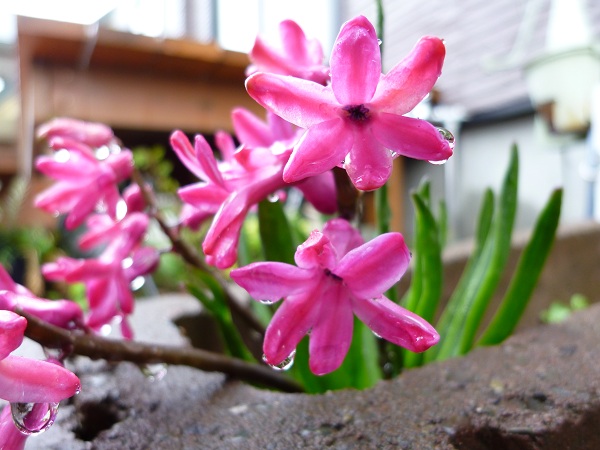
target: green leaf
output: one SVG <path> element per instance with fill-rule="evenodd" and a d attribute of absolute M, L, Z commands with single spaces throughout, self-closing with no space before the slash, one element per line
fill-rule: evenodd
<path fill-rule="evenodd" d="M 434 318 L 441 295 L 443 286 L 443 269 L 438 227 L 434 216 L 422 197 L 414 192 L 412 198 L 415 208 L 415 252 L 414 261 L 416 270 L 414 272 L 414 281 L 421 286 L 419 295 L 410 297 L 406 307 L 427 321 L 432 322 Z M 404 367 L 415 367 L 422 364 L 423 354 L 405 351 L 403 361 Z"/>
<path fill-rule="evenodd" d="M 292 232 L 290 225 L 284 212 L 282 203 L 278 201 L 273 202 L 266 200 L 259 202 L 259 210 L 258 214 L 259 220 L 259 228 L 265 259 L 270 261 L 285 262 L 290 264 L 294 264 L 294 256 L 296 249 Z"/>
<path fill-rule="evenodd" d="M 555 190 L 538 218 L 530 240 L 522 253 L 506 293 L 494 317 L 479 341 L 479 345 L 492 345 L 500 343 L 510 335 L 516 326 L 526 307 L 536 285 L 555 238 L 560 216 L 562 199 L 562 189 Z"/>

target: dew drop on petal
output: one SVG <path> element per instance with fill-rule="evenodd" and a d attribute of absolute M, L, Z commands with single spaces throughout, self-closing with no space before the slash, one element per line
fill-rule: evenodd
<path fill-rule="evenodd" d="M 274 302 L 269 300 L 259 300 L 259 303 L 266 305 L 270 305 L 274 304 Z"/>
<path fill-rule="evenodd" d="M 57 162 L 61 163 L 65 163 L 69 161 L 70 159 L 70 152 L 66 149 L 58 149 L 54 154 L 54 160 Z"/>
<path fill-rule="evenodd" d="M 167 373 L 167 364 L 163 363 L 156 363 L 154 364 L 145 364 L 140 367 L 141 371 L 146 377 L 149 381 L 158 381 L 164 378 Z"/>
<path fill-rule="evenodd" d="M 381 339 L 382 339 L 382 336 L 373 331 L 372 332 L 373 334 L 376 338 Z"/>
<path fill-rule="evenodd" d="M 58 410 L 59 403 L 11 403 L 11 411 L 13 420 L 18 430 L 23 434 L 28 436 L 40 434 L 46 430 L 54 423 Z"/>
<path fill-rule="evenodd" d="M 274 193 L 267 195 L 267 201 L 271 203 L 275 203 L 279 201 L 279 195 L 275 193 Z"/>
<path fill-rule="evenodd" d="M 280 363 L 276 365 L 269 364 L 266 359 L 266 355 L 263 355 L 263 361 L 267 363 L 269 366 L 275 370 L 280 371 L 284 371 L 288 370 L 293 366 L 295 354 L 296 354 L 296 350 L 293 350 L 291 354 L 287 357 Z"/>
<path fill-rule="evenodd" d="M 100 147 L 95 150 L 95 155 L 98 160 L 103 160 L 107 159 L 110 155 L 111 153 L 111 149 L 107 146 L 105 145 Z"/>
<path fill-rule="evenodd" d="M 447 141 L 450 148 L 450 149 L 454 149 L 455 143 L 455 138 L 453 134 L 448 130 L 442 127 L 437 127 L 438 131 L 442 137 L 443 139 Z"/>
<path fill-rule="evenodd" d="M 142 288 L 145 284 L 146 280 L 144 276 L 139 276 L 135 278 L 130 282 L 130 288 L 132 291 L 136 291 Z"/>
<path fill-rule="evenodd" d="M 381 39 L 377 39 L 377 42 L 379 46 L 381 46 L 383 42 Z"/>
<path fill-rule="evenodd" d="M 448 160 L 446 159 L 442 159 L 444 160 L 436 160 L 438 161 L 431 160 L 428 162 L 434 165 L 441 165 L 445 164 Z"/>

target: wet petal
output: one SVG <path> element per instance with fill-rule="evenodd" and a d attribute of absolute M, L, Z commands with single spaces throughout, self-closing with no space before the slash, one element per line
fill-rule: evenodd
<path fill-rule="evenodd" d="M 350 224 L 347 220 L 339 218 L 328 220 L 323 228 L 323 234 L 328 238 L 335 249 L 338 261 L 351 250 L 363 244 L 364 240 L 359 231 Z"/>
<path fill-rule="evenodd" d="M 302 128 L 308 128 L 314 125 L 337 117 L 339 106 L 330 87 L 326 87 L 313 82 L 288 76 L 264 73 L 257 73 L 246 79 L 246 88 L 250 96 L 265 108 L 288 121 Z"/>
<path fill-rule="evenodd" d="M 317 375 L 323 375 L 331 372 L 339 368 L 348 352 L 352 340 L 353 324 L 353 310 L 342 283 L 330 283 L 329 289 L 321 296 L 319 304 L 319 318 L 313 327 L 310 335 L 309 350 L 310 357 L 309 362 L 310 370 Z"/>
<path fill-rule="evenodd" d="M 318 292 L 308 291 L 304 293 L 286 298 L 278 309 L 266 330 L 263 346 L 266 363 L 273 365 L 278 365 L 284 360 L 293 352 L 300 341 L 313 326 L 317 318 L 318 308 L 315 308 L 315 303 L 319 301 L 319 297 Z"/>
<path fill-rule="evenodd" d="M 335 42 L 331 57 L 331 85 L 336 98 L 341 105 L 359 105 L 369 102 L 375 93 L 381 74 L 381 56 L 377 36 L 373 25 L 363 16 L 359 16 L 344 24 Z"/>
<path fill-rule="evenodd" d="M 393 159 L 389 151 L 375 139 L 372 133 L 366 129 L 355 133 L 354 144 L 346 161 L 344 166 L 352 182 L 357 189 L 367 191 L 378 189 L 384 185 L 391 175 L 393 164 Z"/>
<path fill-rule="evenodd" d="M 11 355 L 0 361 L 0 398 L 13 403 L 30 403 L 59 402 L 76 394 L 80 389 L 80 381 L 76 375 L 64 368 L 56 364 L 44 361 L 40 361 Z"/>
<path fill-rule="evenodd" d="M 401 61 L 382 77 L 372 101 L 371 106 L 378 110 L 390 113 L 405 114 L 412 110 L 431 90 L 440 75 L 445 55 L 445 47 L 443 41 L 437 38 L 428 36 L 423 38 L 418 42 L 409 55 Z"/>
<path fill-rule="evenodd" d="M 231 271 L 230 275 L 233 280 L 247 291 L 256 300 L 276 301 L 289 295 L 294 295 L 307 289 L 307 287 L 314 278 L 314 271 L 302 269 L 292 265 L 278 262 L 258 262 Z"/>
<path fill-rule="evenodd" d="M 364 322 L 373 332 L 390 342 L 416 352 L 422 352 L 439 342 L 439 335 L 433 327 L 426 321 L 415 314 L 405 309 L 383 296 L 377 299 L 352 299 L 354 312 L 360 320 Z"/>
<path fill-rule="evenodd" d="M 352 130 L 349 130 L 345 121 L 339 118 L 318 124 L 312 127 L 307 131 L 296 145 L 284 169 L 283 178 L 286 182 L 290 183 L 323 173 L 340 164 L 344 159 L 351 147 L 353 138 Z"/>
<path fill-rule="evenodd" d="M 428 122 L 423 120 L 400 116 L 393 114 L 382 113 L 372 122 L 371 129 L 374 137 L 385 147 L 401 155 L 423 160 L 432 161 L 446 161 L 452 154 L 452 145 L 441 134 L 437 128 Z"/>
<path fill-rule="evenodd" d="M 410 259 L 410 252 L 405 244 L 403 236 L 399 233 L 382 234 L 349 252 L 341 260 L 335 269 L 335 273 L 342 278 L 353 294 L 360 298 L 374 298 L 379 296 L 399 281 L 408 267 Z"/>
<path fill-rule="evenodd" d="M 298 267 L 309 269 L 314 268 L 334 268 L 337 261 L 335 251 L 327 237 L 322 233 L 317 230 L 313 230 L 305 242 L 298 246 L 297 250 L 294 257 L 296 263 Z"/>

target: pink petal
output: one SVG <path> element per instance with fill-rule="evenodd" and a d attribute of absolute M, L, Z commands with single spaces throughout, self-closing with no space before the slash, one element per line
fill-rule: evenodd
<path fill-rule="evenodd" d="M 221 186 L 201 182 L 179 188 L 178 194 L 182 201 L 191 205 L 207 214 L 215 214 L 218 210 L 220 206 L 231 193 Z"/>
<path fill-rule="evenodd" d="M 219 185 L 223 185 L 223 180 L 220 172 L 213 152 L 210 146 L 204 137 L 198 134 L 195 138 L 195 152 L 197 161 L 209 180 L 213 183 Z"/>
<path fill-rule="evenodd" d="M 250 96 L 262 106 L 286 120 L 302 128 L 308 128 L 318 123 L 335 118 L 338 114 L 339 106 L 330 87 L 326 87 L 313 82 L 288 76 L 264 73 L 257 73 L 250 76 L 246 81 L 246 88 Z"/>
<path fill-rule="evenodd" d="M 247 291 L 254 299 L 274 302 L 279 300 L 284 297 L 297 294 L 307 289 L 307 286 L 314 277 L 313 271 L 301 269 L 295 266 L 278 262 L 257 262 L 231 271 L 230 275 L 233 280 Z"/>
<path fill-rule="evenodd" d="M 375 298 L 379 296 L 399 281 L 408 267 L 410 259 L 410 252 L 405 244 L 403 236 L 399 233 L 387 233 L 378 236 L 372 240 L 348 252 L 340 261 L 335 270 L 336 275 L 342 278 L 347 286 L 357 298 Z"/>
<path fill-rule="evenodd" d="M 322 233 L 316 230 L 311 233 L 306 241 L 298 247 L 294 257 L 296 263 L 298 267 L 307 269 L 318 268 L 334 268 L 337 261 L 336 254 L 328 238 Z"/>
<path fill-rule="evenodd" d="M 393 159 L 389 151 L 380 144 L 370 131 L 369 129 L 363 129 L 355 133 L 354 144 L 346 161 L 344 166 L 352 182 L 357 189 L 365 191 L 369 191 L 377 189 L 383 186 L 387 181 L 391 175 L 393 164 Z"/>
<path fill-rule="evenodd" d="M 353 315 L 352 306 L 342 283 L 333 282 L 329 284 L 326 290 L 319 298 L 319 318 L 313 327 L 310 335 L 309 350 L 310 357 L 309 362 L 310 370 L 317 375 L 324 375 L 337 369 L 342 363 L 350 347 L 353 329 Z"/>
<path fill-rule="evenodd" d="M 353 227 L 346 219 L 336 218 L 326 222 L 323 228 L 323 233 L 330 241 L 336 252 L 337 258 L 338 261 L 351 250 L 363 244 L 364 240 L 358 230 Z"/>
<path fill-rule="evenodd" d="M 171 146 L 184 166 L 200 179 L 205 180 L 210 179 L 209 174 L 213 174 L 216 169 L 216 162 L 210 148 L 204 139 L 199 136 L 195 140 L 195 149 L 191 144 L 186 135 L 181 130 L 176 130 L 171 135 L 170 140 Z M 199 143 L 198 138 L 201 138 Z"/>
<path fill-rule="evenodd" d="M 233 138 L 230 134 L 222 131 L 217 131 L 215 134 L 215 144 L 221 153 L 224 161 L 229 161 L 233 158 L 236 148 Z"/>
<path fill-rule="evenodd" d="M 71 152 L 68 161 L 57 161 L 53 156 L 41 156 L 36 159 L 36 169 L 42 173 L 54 179 L 77 182 L 81 181 L 84 176 L 92 177 L 100 170 L 99 162 L 95 160 L 92 164 L 86 159 L 75 153 Z"/>
<path fill-rule="evenodd" d="M 63 367 L 53 363 L 14 356 L 9 356 L 0 362 L 0 398 L 13 403 L 32 403 L 59 402 L 76 394 L 80 389 L 80 382 L 77 376 Z"/>
<path fill-rule="evenodd" d="M 101 123 L 87 122 L 69 118 L 56 118 L 38 127 L 37 136 L 48 140 L 58 136 L 63 137 L 68 137 L 94 147 L 99 147 L 107 144 L 114 138 L 113 131 L 107 126 Z"/>
<path fill-rule="evenodd" d="M 439 342 L 439 335 L 429 323 L 415 314 L 405 309 L 383 296 L 376 299 L 353 299 L 354 313 L 375 333 L 390 342 L 416 352 L 422 352 Z"/>
<path fill-rule="evenodd" d="M 25 318 L 10 311 L 0 310 L 0 361 L 6 357 L 20 346 L 23 340 L 24 333 L 27 326 L 27 322 Z"/>
<path fill-rule="evenodd" d="M 428 36 L 421 38 L 409 55 L 392 68 L 381 80 L 371 103 L 373 109 L 396 114 L 405 114 L 412 110 L 431 90 L 441 74 L 445 53 L 445 47 L 443 41 L 437 38 Z"/>
<path fill-rule="evenodd" d="M 308 41 L 301 27 L 295 22 L 291 20 L 285 20 L 279 23 L 279 29 L 282 40 L 283 48 L 286 55 L 289 59 L 305 64 L 318 63 L 322 62 L 323 57 L 322 50 L 320 56 L 318 53 L 311 55 L 307 46 Z"/>
<path fill-rule="evenodd" d="M 132 265 L 125 269 L 124 272 L 126 277 L 129 281 L 133 281 L 136 277 L 148 274 L 154 271 L 158 266 L 160 259 L 160 255 L 157 249 L 153 247 L 141 247 L 134 250 L 131 257 L 133 261 Z"/>
<path fill-rule="evenodd" d="M 304 293 L 287 297 L 276 312 L 274 316 L 266 330 L 263 346 L 264 355 L 267 363 L 273 365 L 277 365 L 290 356 L 297 346 L 300 341 L 314 325 L 318 318 L 318 309 L 315 304 L 318 299 L 318 293 L 313 291 L 307 291 Z"/>
<path fill-rule="evenodd" d="M 401 155 L 428 161 L 446 161 L 452 154 L 452 144 L 445 140 L 437 128 L 425 120 L 416 119 L 382 112 L 371 124 L 371 130 L 374 137 L 385 147 Z"/>
<path fill-rule="evenodd" d="M 0 448 L 8 450 L 23 450 L 28 436 L 21 433 L 16 427 L 12 418 L 11 405 L 7 404 L 2 410 L 0 414 Z"/>
<path fill-rule="evenodd" d="M 13 291 L 16 289 L 17 285 L 14 281 L 10 276 L 4 267 L 0 263 L 0 290 L 6 290 Z"/>
<path fill-rule="evenodd" d="M 0 306 L 15 311 L 21 310 L 53 325 L 63 328 L 69 328 L 81 321 L 83 314 L 80 306 L 74 302 L 69 300 L 49 300 L 37 297 L 17 294 L 12 292 L 0 293 Z"/>
<path fill-rule="evenodd" d="M 270 129 L 267 123 L 266 123 L 247 110 L 242 108 L 237 108 L 232 111 L 232 120 L 235 133 L 240 142 L 251 147 L 267 147 L 271 145 L 274 140 Z"/>
<path fill-rule="evenodd" d="M 331 68 L 331 85 L 336 98 L 341 105 L 359 105 L 369 102 L 375 93 L 381 74 L 381 56 L 377 36 L 373 25 L 363 16 L 358 16 L 344 24 L 336 40 L 332 53 L 330 62 Z"/>
<path fill-rule="evenodd" d="M 313 126 L 307 131 L 296 145 L 284 169 L 283 180 L 289 183 L 294 182 L 323 173 L 342 163 L 345 157 L 352 147 L 353 134 L 344 120 L 337 118 Z"/>
<path fill-rule="evenodd" d="M 337 210 L 337 202 L 336 189 L 334 177 L 332 171 L 328 171 L 318 175 L 304 179 L 294 185 L 297 188 L 302 192 L 306 200 L 312 204 L 318 211 L 324 214 L 334 214 Z"/>

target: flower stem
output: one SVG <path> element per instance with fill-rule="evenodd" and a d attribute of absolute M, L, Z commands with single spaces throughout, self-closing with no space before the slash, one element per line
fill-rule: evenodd
<path fill-rule="evenodd" d="M 183 365 L 211 372 L 219 372 L 236 379 L 259 384 L 278 389 L 285 392 L 302 392 L 303 388 L 296 382 L 280 374 L 265 366 L 248 363 L 242 360 L 195 348 L 141 343 L 139 342 L 109 339 L 89 334 L 85 334 L 80 331 L 69 331 L 49 324 L 37 318 L 22 311 L 15 311 L 26 318 L 28 323 L 25 335 L 45 347 L 62 349 L 74 354 L 88 357 L 94 360 L 101 359 L 114 362 L 121 361 L 128 361 L 140 365 L 162 363 L 170 365 Z"/>

